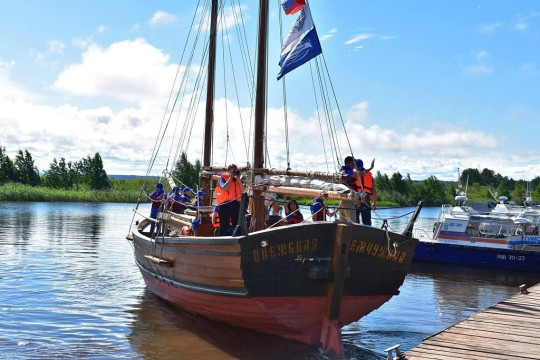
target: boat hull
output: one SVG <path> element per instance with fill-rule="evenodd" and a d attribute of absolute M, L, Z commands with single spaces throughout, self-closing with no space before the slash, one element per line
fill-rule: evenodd
<path fill-rule="evenodd" d="M 322 328 L 322 317 L 326 304 L 326 297 L 257 297 L 249 298 L 227 297 L 190 290 L 185 288 L 172 286 L 158 280 L 154 277 L 143 273 L 143 277 L 148 289 L 162 299 L 176 306 L 194 313 L 235 326 L 275 335 L 304 343 L 315 345 L 319 344 Z M 392 295 L 380 295 L 378 296 L 345 296 L 342 300 L 340 311 L 340 323 L 348 324 L 375 310 L 390 299 Z"/>
<path fill-rule="evenodd" d="M 410 266 L 418 240 L 378 229 L 354 224 L 347 224 L 349 237 L 338 251 L 346 254 L 346 274 L 339 285 L 335 281 L 332 266 L 337 229 L 344 223 L 321 222 L 294 225 L 260 231 L 246 236 L 234 237 L 191 237 L 159 238 L 155 241 L 135 229 L 133 236 L 135 259 L 147 286 L 157 296 L 177 306 L 198 314 L 234 325 L 315 345 L 320 344 L 324 325 L 324 319 L 328 320 L 329 294 L 339 297 L 338 316 L 332 319 L 340 327 L 355 321 L 381 306 L 393 296 L 397 295 Z M 393 243 L 400 244 L 394 250 Z M 339 293 L 334 290 L 339 287 Z"/>
<path fill-rule="evenodd" d="M 416 249 L 413 261 L 423 261 L 445 263 L 450 263 L 474 266 L 492 267 L 531 272 L 540 272 L 540 252 L 532 250 L 521 250 L 481 247 L 451 244 L 433 241 L 424 241 L 420 240 Z"/>

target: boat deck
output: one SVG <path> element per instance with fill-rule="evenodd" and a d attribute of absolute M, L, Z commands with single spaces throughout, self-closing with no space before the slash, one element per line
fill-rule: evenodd
<path fill-rule="evenodd" d="M 476 360 L 481 359 L 540 359 L 540 334 L 537 330 L 540 326 L 540 283 L 517 294 L 477 314 L 426 339 L 418 346 L 406 352 L 405 355 L 407 360 L 450 359 Z"/>

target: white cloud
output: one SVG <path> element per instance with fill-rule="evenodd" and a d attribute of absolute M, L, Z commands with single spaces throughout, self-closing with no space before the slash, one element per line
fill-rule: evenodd
<path fill-rule="evenodd" d="M 478 32 L 482 34 L 488 34 L 493 33 L 498 29 L 503 27 L 503 23 L 499 22 L 493 22 L 495 23 L 484 24 L 480 24 L 478 27 Z"/>
<path fill-rule="evenodd" d="M 463 65 L 462 68 L 462 73 L 466 75 L 473 76 L 480 76 L 489 75 L 493 73 L 495 68 L 486 62 L 489 58 L 489 55 L 487 51 L 482 50 L 478 51 L 474 54 L 475 60 L 473 64 Z"/>
<path fill-rule="evenodd" d="M 65 44 L 62 41 L 58 40 L 51 40 L 48 42 L 49 50 L 49 51 L 55 53 L 59 53 L 59 54 L 63 53 L 63 49 L 65 48 Z"/>
<path fill-rule="evenodd" d="M 136 102 L 156 100 L 162 102 L 168 92 L 177 66 L 168 63 L 169 57 L 160 50 L 147 43 L 144 39 L 140 38 L 132 41 L 128 40 L 112 44 L 107 48 L 102 48 L 95 44 L 91 45 L 82 56 L 82 62 L 68 66 L 59 75 L 54 85 L 56 89 L 72 95 L 95 96 L 107 96 L 126 101 Z"/>
<path fill-rule="evenodd" d="M 33 100 L 37 98 L 36 96 L 25 90 L 21 87 L 12 81 L 9 76 L 12 69 L 16 66 L 16 62 L 12 60 L 10 61 L 3 61 L 0 57 L 0 100 L 3 99 L 11 101 L 18 101 Z M 0 113 L 0 120 L 5 116 L 5 111 L 0 102 L 0 107 L 2 110 Z M 6 124 L 6 126 L 0 126 L 3 134 L 10 124 Z"/>
<path fill-rule="evenodd" d="M 348 40 L 343 44 L 347 45 L 354 44 L 361 41 L 372 38 L 376 35 L 368 33 L 364 33 L 355 36 Z"/>
<path fill-rule="evenodd" d="M 97 29 L 98 33 L 103 33 L 108 30 L 108 29 L 109 28 L 104 25 L 99 25 Z"/>
<path fill-rule="evenodd" d="M 337 28 L 332 28 L 328 33 L 321 36 L 320 35 L 320 40 L 323 41 L 328 39 L 334 37 L 338 30 Z"/>
<path fill-rule="evenodd" d="M 90 35 L 89 37 L 83 38 L 75 38 L 72 40 L 72 44 L 77 47 L 83 49 L 85 49 L 89 47 L 94 44 L 94 41 L 92 37 Z"/>
<path fill-rule="evenodd" d="M 149 20 L 149 24 L 153 26 L 158 25 L 167 25 L 175 22 L 179 19 L 176 15 L 163 11 L 156 11 L 153 15 L 151 19 Z"/>
<path fill-rule="evenodd" d="M 45 56 L 42 52 L 37 52 L 33 50 L 31 50 L 29 51 L 29 55 L 36 63 L 40 64 L 44 62 Z"/>

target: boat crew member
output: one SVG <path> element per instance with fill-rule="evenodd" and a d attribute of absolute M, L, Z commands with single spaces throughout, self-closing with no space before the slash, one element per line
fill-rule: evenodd
<path fill-rule="evenodd" d="M 296 200 L 292 199 L 285 206 L 285 210 L 286 220 L 285 222 L 287 225 L 292 224 L 300 223 L 304 221 L 302 213 L 300 212 L 298 204 Z"/>
<path fill-rule="evenodd" d="M 347 175 L 347 178 L 345 183 L 348 187 L 357 192 L 361 192 L 361 189 L 359 189 L 357 181 L 363 173 L 359 171 L 355 172 L 356 171 L 352 170 L 356 168 L 354 158 L 351 156 L 347 156 L 344 160 L 345 165 L 340 170 L 342 174 Z M 339 205 L 340 211 L 340 221 L 355 222 L 356 220 L 356 206 L 355 202 L 351 198 L 346 200 L 341 200 Z M 364 169 L 364 172 L 372 170 L 374 166 L 375 159 L 373 159 L 369 170 Z"/>
<path fill-rule="evenodd" d="M 327 215 L 330 217 L 334 216 L 338 210 L 338 209 L 332 212 L 328 210 L 323 201 L 321 198 L 315 198 L 313 205 L 309 206 L 312 214 L 312 220 L 315 221 L 326 221 L 327 219 Z"/>
<path fill-rule="evenodd" d="M 229 230 L 227 225 L 231 224 L 233 229 L 237 226 L 240 207 L 241 195 L 244 191 L 244 187 L 240 179 L 240 172 L 235 164 L 230 164 L 227 169 L 228 172 L 220 175 L 220 179 L 216 185 L 216 199 L 219 209 L 220 224 L 219 231 L 219 236 L 224 236 L 233 234 Z"/>
<path fill-rule="evenodd" d="M 163 184 L 159 182 L 154 185 L 156 189 L 152 194 L 148 195 L 148 192 L 145 188 L 145 192 L 147 196 L 147 200 L 152 202 L 150 218 L 157 219 L 157 216 L 160 210 L 162 205 L 162 201 L 166 199 L 165 194 L 163 190 Z M 152 220 L 150 231 L 150 236 L 153 237 L 154 235 L 155 224 Z M 156 232 L 159 234 L 159 225 Z"/>
<path fill-rule="evenodd" d="M 203 206 L 204 204 L 204 197 L 206 194 L 201 190 L 200 189 L 197 193 L 197 198 L 194 200 L 193 205 L 196 206 Z"/>
<path fill-rule="evenodd" d="M 191 195 L 192 189 L 188 187 L 185 187 L 183 190 L 183 196 L 181 197 L 181 201 L 187 203 L 191 204 Z"/>
<path fill-rule="evenodd" d="M 356 181 L 357 186 L 363 195 L 361 200 L 356 209 L 356 222 L 360 223 L 360 217 L 361 215 L 363 225 L 371 226 L 371 209 L 376 210 L 377 196 L 374 180 L 370 170 L 366 170 L 363 166 L 363 161 L 360 159 L 356 159 L 356 170 L 357 174 L 361 174 Z"/>
<path fill-rule="evenodd" d="M 354 173 L 353 169 L 355 164 L 353 156 L 347 156 L 344 160 L 344 166 L 341 167 L 340 172 L 345 175 L 347 175 L 347 178 L 345 184 L 353 190 L 358 191 L 356 180 L 358 179 L 358 175 Z M 355 214 L 355 202 L 351 199 L 347 199 L 345 200 L 341 200 L 339 204 L 340 214 L 340 220 L 348 222 L 354 222 L 356 217 Z"/>
<path fill-rule="evenodd" d="M 177 213 L 184 213 L 186 207 L 183 203 L 183 197 L 181 193 L 180 192 L 180 187 L 176 186 L 174 187 L 173 188 L 173 192 L 169 198 L 170 203 L 171 201 L 171 206 L 170 208 L 172 212 Z"/>

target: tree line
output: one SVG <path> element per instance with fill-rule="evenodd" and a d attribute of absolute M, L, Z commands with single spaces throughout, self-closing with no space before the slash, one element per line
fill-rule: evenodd
<path fill-rule="evenodd" d="M 376 188 L 380 199 L 396 203 L 403 206 L 416 204 L 420 199 L 428 206 L 438 206 L 444 204 L 452 204 L 458 192 L 467 190 L 468 197 L 473 201 L 495 201 L 492 195 L 505 196 L 519 204 L 523 202 L 528 195 L 536 199 L 540 198 L 540 175 L 529 181 L 513 179 L 486 168 L 481 171 L 469 167 L 461 172 L 458 185 L 454 182 L 442 181 L 433 176 L 421 181 L 413 181 L 408 173 L 405 177 L 397 171 L 390 176 L 377 172 L 375 179 Z"/>
<path fill-rule="evenodd" d="M 40 175 L 29 150 L 19 150 L 12 161 L 7 155 L 4 147 L 0 146 L 0 185 L 11 182 L 25 184 L 31 186 L 43 186 L 57 189 L 72 190 L 81 188 L 95 190 L 103 190 L 111 188 L 111 181 L 106 174 L 101 156 L 97 153 L 92 156 L 88 156 L 78 161 L 67 161 L 63 157 L 58 160 L 54 158 L 47 169 Z M 418 201 L 422 200 L 426 206 L 436 206 L 453 203 L 455 197 L 459 188 L 457 182 L 442 181 L 433 176 L 421 181 L 412 180 L 409 174 L 403 175 L 398 171 L 389 176 L 377 171 L 374 178 L 378 196 L 378 201 L 401 206 L 415 205 Z M 528 182 L 524 180 L 515 180 L 497 173 L 489 169 L 478 170 L 470 168 L 462 171 L 459 180 L 463 190 L 467 187 L 467 194 L 471 201 L 494 201 L 491 192 L 506 196 L 517 203 L 522 203 L 528 195 L 540 199 L 540 175 Z M 193 188 L 200 186 L 198 175 L 201 167 L 200 161 L 190 162 L 183 152 L 171 171 L 178 185 Z"/>
<path fill-rule="evenodd" d="M 44 186 L 53 188 L 69 190 L 74 188 L 78 189 L 80 186 L 94 190 L 103 190 L 111 188 L 111 183 L 105 170 L 101 156 L 97 153 L 93 156 L 89 155 L 79 161 L 71 162 L 62 157 L 58 162 L 55 157 L 50 164 L 49 169 L 45 170 L 43 176 L 40 176 L 39 170 L 35 165 L 33 157 L 27 149 L 18 151 L 13 160 L 7 155 L 5 147 L 0 146 L 0 185 L 8 183 L 19 183 L 31 186 Z"/>

